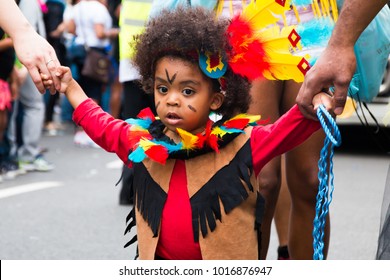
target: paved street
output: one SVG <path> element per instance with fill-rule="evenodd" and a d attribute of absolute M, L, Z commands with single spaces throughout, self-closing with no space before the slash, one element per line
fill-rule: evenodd
<path fill-rule="evenodd" d="M 56 165 L 55 171 L 45 173 L 30 173 L 22 175 L 11 181 L 4 181 L 0 186 L 0 215 L 1 219 L 0 228 L 0 259 L 125 259 L 132 258 L 133 251 L 124 250 L 123 246 L 127 239 L 123 235 L 125 227 L 125 219 L 130 207 L 119 206 L 118 201 L 120 186 L 114 186 L 120 177 L 121 172 L 120 165 L 115 155 L 106 152 L 101 149 L 76 147 L 73 143 L 73 133 L 70 129 L 66 135 L 53 137 L 44 137 L 42 145 L 47 148 L 46 158 Z M 20 190 L 21 193 L 7 197 L 1 197 L 8 190 Z"/>
<path fill-rule="evenodd" d="M 114 155 L 97 148 L 81 148 L 73 145 L 73 130 L 70 126 L 64 135 L 52 137 L 44 136 L 42 146 L 49 149 L 45 157 L 56 165 L 55 171 L 47 173 L 29 173 L 0 184 L 0 259 L 133 259 L 134 247 L 123 250 L 123 246 L 130 238 L 124 237 L 125 219 L 130 208 L 118 205 L 120 185 L 114 186 L 121 174 L 121 164 Z M 348 260 L 364 260 L 375 259 L 376 247 L 379 229 L 382 200 L 389 164 L 389 154 L 381 152 L 351 147 L 351 149 L 338 149 L 334 159 L 335 189 L 330 209 L 332 220 L 332 229 L 329 259 Z M 275 233 L 271 239 L 269 259 L 275 259 L 277 243 Z M 361 147 L 368 144 L 356 143 Z M 343 132 L 351 134 L 350 129 Z"/>

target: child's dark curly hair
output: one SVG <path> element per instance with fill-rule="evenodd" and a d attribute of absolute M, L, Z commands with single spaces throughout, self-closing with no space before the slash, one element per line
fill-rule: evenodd
<path fill-rule="evenodd" d="M 229 21 L 221 19 L 216 20 L 214 12 L 205 9 L 200 7 L 193 7 L 191 8 L 178 8 L 173 11 L 163 11 L 157 16 L 149 21 L 144 32 L 135 38 L 135 54 L 134 61 L 139 70 L 141 75 L 141 79 L 144 89 L 147 93 L 153 93 L 154 85 L 154 78 L 156 63 L 159 59 L 165 56 L 172 56 L 182 58 L 191 62 L 199 67 L 198 60 L 193 54 L 197 51 L 216 53 L 221 52 L 224 61 L 228 61 L 226 51 L 229 46 L 226 37 L 226 29 Z M 249 91 L 250 85 L 247 79 L 236 74 L 228 67 L 224 77 L 226 81 L 225 89 L 226 93 L 225 99 L 223 104 L 216 112 L 227 118 L 233 116 L 238 113 L 242 113 L 248 110 L 250 99 Z M 218 84 L 219 91 L 219 84 L 217 80 L 213 80 L 213 84 Z"/>

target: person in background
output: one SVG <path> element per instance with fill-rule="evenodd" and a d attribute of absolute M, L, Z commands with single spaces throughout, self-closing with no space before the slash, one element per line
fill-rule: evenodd
<path fill-rule="evenodd" d="M 122 96 L 123 86 L 119 79 L 119 36 L 118 36 L 112 40 L 112 44 L 111 55 L 112 63 L 114 70 L 113 76 L 113 80 L 110 86 L 110 98 L 109 105 L 110 111 L 113 116 L 117 118 L 121 117 Z M 112 18 L 113 22 L 113 28 L 119 28 L 119 21 L 121 6 L 121 0 L 108 0 L 108 9 Z"/>
<path fill-rule="evenodd" d="M 275 157 L 264 167 L 258 177 L 260 191 L 266 200 L 264 218 L 262 225 L 262 249 L 261 258 L 266 260 L 271 230 L 272 221 L 274 221 L 279 240 L 278 253 L 278 259 L 312 259 L 313 254 L 312 237 L 313 222 L 315 215 L 316 196 L 319 182 L 317 177 L 318 171 L 317 164 L 325 136 L 323 131 L 319 130 L 308 138 L 305 142 L 280 157 Z M 273 123 L 292 107 L 295 105 L 295 100 L 301 84 L 293 80 L 277 81 L 259 79 L 252 82 L 251 94 L 252 100 L 248 113 L 261 115 L 268 118 Z M 285 21 L 288 25 L 307 24 L 316 20 L 311 5 L 303 7 L 293 8 L 285 12 Z M 231 18 L 244 7 L 252 1 L 232 0 L 220 1 L 217 8 L 217 14 Z M 326 257 L 329 240 L 329 218 L 326 225 L 324 241 L 325 245 L 324 251 Z M 278 24 L 283 28 L 285 23 L 279 20 Z M 321 11 L 326 16 L 326 11 Z"/>
<path fill-rule="evenodd" d="M 291 203 L 291 199 L 287 184 L 286 172 L 285 170 L 286 166 L 284 157 L 282 157 L 281 166 L 281 182 L 279 194 L 277 200 L 273 219 L 277 235 L 278 240 L 277 255 L 277 260 L 290 260 L 291 258 L 288 247 L 289 241 L 289 229 L 290 223 Z"/>
<path fill-rule="evenodd" d="M 81 73 L 83 68 L 86 54 L 85 48 L 93 48 L 102 52 L 107 53 L 111 48 L 111 40 L 118 36 L 119 30 L 116 28 L 112 28 L 112 19 L 109 13 L 106 5 L 106 1 L 100 0 L 82 0 L 73 6 L 73 19 L 69 20 L 68 25 L 68 31 L 76 35 L 75 40 L 75 44 L 84 51 L 80 52 L 80 56 L 75 57 L 73 61 L 77 69 L 79 83 L 88 95 L 99 104 L 101 103 L 104 90 L 107 85 L 99 81 L 94 80 L 85 76 Z M 93 147 L 97 147 L 95 143 L 84 132 L 80 126 L 76 132 L 74 138 L 75 144 L 82 146 Z"/>
<path fill-rule="evenodd" d="M 74 57 L 73 58 L 74 53 L 71 48 L 75 40 L 75 34 L 70 33 L 68 30 L 68 25 L 69 21 L 73 19 L 73 9 L 74 5 L 78 3 L 80 0 L 67 0 L 66 6 L 63 15 L 63 22 L 58 26 L 56 30 L 51 33 L 57 37 L 61 37 L 63 39 L 66 50 L 66 57 L 65 59 L 75 75 L 75 78 L 78 74 L 76 68 L 73 63 Z M 65 124 L 74 125 L 72 118 L 73 109 L 64 95 L 60 95 L 60 105 L 61 113 L 60 117 L 61 121 L 61 124 Z M 60 126 L 61 128 L 64 126 Z"/>
<path fill-rule="evenodd" d="M 140 75 L 132 60 L 134 54 L 133 43 L 134 36 L 141 33 L 144 29 L 145 24 L 148 20 L 151 7 L 152 0 L 148 1 L 124 0 L 122 3 L 119 21 L 120 26 L 119 43 L 119 54 L 120 58 L 119 69 L 119 80 L 123 86 L 123 94 L 121 104 L 121 119 L 135 118 L 141 110 L 148 107 L 154 109 L 153 100 L 151 96 L 146 94 L 142 88 L 140 81 Z M 119 205 L 133 205 L 133 193 L 131 181 L 133 178 L 133 170 L 124 163 L 122 171 L 123 176 L 122 178 L 121 189 L 119 197 Z"/>
<path fill-rule="evenodd" d="M 15 64 L 15 52 L 14 52 L 12 39 L 8 37 L 6 33 L 0 28 L 0 104 L 0 182 L 2 182 L 3 178 L 12 179 L 19 174 L 18 171 L 19 169 L 17 163 L 16 163 L 10 159 L 8 142 L 6 136 L 9 120 L 8 122 L 8 117 L 12 110 L 13 93 L 17 91 L 12 85 L 16 84 L 14 64 Z"/>
<path fill-rule="evenodd" d="M 46 160 L 41 153 L 40 141 L 42 136 L 45 107 L 43 95 L 39 94 L 35 94 L 38 90 L 32 79 L 31 75 L 27 75 L 25 80 L 19 89 L 19 98 L 14 102 L 7 135 L 10 143 L 10 153 L 18 162 L 20 168 L 26 171 L 49 171 L 53 169 L 54 165 Z M 21 0 L 19 6 L 24 15 L 29 21 L 31 26 L 36 26 L 38 34 L 45 38 L 46 34 L 43 19 L 43 12 L 38 1 L 25 0 Z"/>
<path fill-rule="evenodd" d="M 59 30 L 62 23 L 63 23 L 64 19 L 63 17 L 66 6 L 66 0 L 47 0 L 45 3 L 46 7 L 46 11 L 44 14 L 45 31 L 46 31 L 48 41 L 53 47 L 59 60 L 61 65 L 69 66 L 69 62 L 67 61 L 66 48 L 62 35 L 64 30 Z M 47 135 L 54 136 L 58 134 L 61 129 L 60 122 L 54 122 L 54 111 L 55 107 L 59 105 L 60 93 L 57 91 L 55 94 L 45 95 L 45 111 L 44 130 Z"/>

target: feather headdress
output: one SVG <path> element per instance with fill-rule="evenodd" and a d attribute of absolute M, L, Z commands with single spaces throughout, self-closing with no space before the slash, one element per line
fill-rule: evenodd
<path fill-rule="evenodd" d="M 293 55 L 293 50 L 298 48 L 300 43 L 300 37 L 293 26 L 289 26 L 281 28 L 275 23 L 283 18 L 284 13 L 290 9 L 290 0 L 270 0 L 252 1 L 244 9 L 241 13 L 233 17 L 227 29 L 227 36 L 231 48 L 228 52 L 229 61 L 229 65 L 235 73 L 239 74 L 246 77 L 251 80 L 258 78 L 264 78 L 272 80 L 283 80 L 292 79 L 298 82 L 302 82 L 305 74 L 310 67 L 308 62 L 304 56 Z"/>
<path fill-rule="evenodd" d="M 249 4 L 244 7 L 241 13 L 234 15 L 231 2 L 230 7 L 232 18 L 227 30 L 227 35 L 231 48 L 228 52 L 228 64 L 234 72 L 252 80 L 260 77 L 270 80 L 287 80 L 291 79 L 297 82 L 302 82 L 306 73 L 315 62 L 321 49 L 326 45 L 338 16 L 336 0 L 266 0 L 256 1 L 252 0 Z M 299 13 L 308 9 L 313 12 L 314 19 L 301 24 Z M 286 14 L 287 10 L 295 14 L 297 21 L 297 25 L 287 25 Z M 220 2 L 217 8 L 217 15 L 222 14 L 223 1 Z"/>

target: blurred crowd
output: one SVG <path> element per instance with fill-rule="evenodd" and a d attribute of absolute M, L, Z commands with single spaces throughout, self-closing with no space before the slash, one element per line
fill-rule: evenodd
<path fill-rule="evenodd" d="M 122 85 L 119 81 L 119 15 L 121 0 L 16 0 L 17 4 L 32 26 L 36 27 L 38 33 L 49 41 L 55 50 L 60 63 L 71 68 L 74 75 L 90 97 L 117 118 L 121 117 Z M 42 135 L 57 136 L 62 134 L 65 128 L 64 124 L 70 123 L 75 127 L 74 143 L 81 147 L 98 147 L 81 129 L 76 127 L 72 121 L 73 109 L 63 95 L 58 92 L 54 94 L 40 94 L 34 84 L 26 68 L 18 60 L 14 52 L 12 41 L 2 29 L 0 31 L 0 94 L 0 181 L 14 179 L 19 175 L 34 171 L 46 172 L 54 169 L 55 165 L 44 158 L 45 148 L 40 145 Z M 89 48 L 96 48 L 107 54 L 111 60 L 112 75 L 109 83 L 100 83 L 83 76 L 81 71 L 85 57 L 85 51 Z M 75 50 L 80 46 L 85 50 L 80 56 Z"/>

